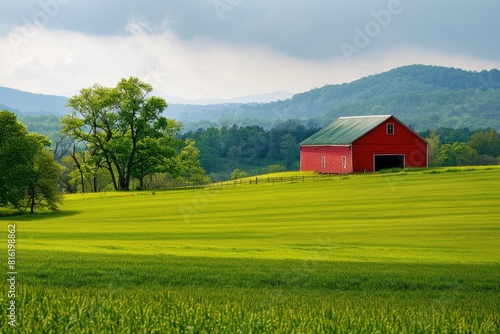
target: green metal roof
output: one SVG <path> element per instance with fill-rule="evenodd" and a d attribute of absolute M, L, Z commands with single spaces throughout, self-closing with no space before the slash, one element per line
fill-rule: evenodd
<path fill-rule="evenodd" d="M 391 115 L 380 115 L 376 116 L 365 116 L 341 117 L 332 123 L 311 136 L 299 144 L 302 145 L 349 145 L 391 117 Z"/>

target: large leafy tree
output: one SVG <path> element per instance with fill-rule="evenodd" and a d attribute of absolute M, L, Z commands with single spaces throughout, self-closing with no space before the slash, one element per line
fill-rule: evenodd
<path fill-rule="evenodd" d="M 200 162 L 200 153 L 199 149 L 195 145 L 195 141 L 190 139 L 186 139 L 185 145 L 178 156 L 177 170 L 177 174 L 184 179 L 199 183 L 203 183 L 207 181 L 206 171 L 203 168 Z"/>
<path fill-rule="evenodd" d="M 150 170 L 151 165 L 173 154 L 165 142 L 174 143 L 168 139 L 181 127 L 178 123 L 161 116 L 162 112 L 168 107 L 164 99 L 155 96 L 147 97 L 152 90 L 152 86 L 134 77 L 122 80 L 113 88 L 103 87 L 97 84 L 92 87 L 81 90 L 79 95 L 73 96 L 67 104 L 74 109 L 73 113 L 63 118 L 63 132 L 78 142 L 85 143 L 94 157 L 94 161 L 101 161 L 110 174 L 115 190 L 129 190 L 132 173 L 139 174 L 138 169 L 145 169 Z"/>
<path fill-rule="evenodd" d="M 58 210 L 57 205 L 60 201 L 61 197 L 58 187 L 58 180 L 63 169 L 55 162 L 53 154 L 43 147 L 50 146 L 50 141 L 45 137 L 31 133 L 28 140 L 29 142 L 27 151 L 29 155 L 28 162 L 29 172 L 25 175 L 26 185 L 26 198 L 24 208 L 29 209 L 32 214 L 36 207 L 53 211 Z"/>
<path fill-rule="evenodd" d="M 175 158 L 178 154 L 182 141 L 175 139 L 175 135 L 181 130 L 180 124 L 172 120 L 166 120 L 168 125 L 157 131 L 153 131 L 143 140 L 139 143 L 137 152 L 136 161 L 132 170 L 132 176 L 138 180 L 140 188 L 144 189 L 144 178 L 149 175 L 157 173 L 168 173 L 175 176 L 177 168 L 176 165 L 177 161 Z"/>
<path fill-rule="evenodd" d="M 11 206 L 20 211 L 29 209 L 32 214 L 37 207 L 56 210 L 61 198 L 58 188 L 58 181 L 61 171 L 52 154 L 46 147 L 50 146 L 50 141 L 44 136 L 28 133 L 24 125 L 17 121 L 15 114 L 7 111 L 0 111 L 0 206 Z"/>
<path fill-rule="evenodd" d="M 7 111 L 1 111 L 0 114 L 0 205 L 4 206 L 11 205 L 17 208 L 20 208 L 25 195 L 25 183 L 22 176 L 28 172 L 27 161 L 24 154 L 20 154 L 19 149 L 26 140 L 28 133 L 23 125 L 17 121 L 16 115 Z"/>

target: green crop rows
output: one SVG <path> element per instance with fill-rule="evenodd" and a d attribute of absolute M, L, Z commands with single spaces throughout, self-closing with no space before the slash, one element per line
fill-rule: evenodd
<path fill-rule="evenodd" d="M 17 328 L 13 333 L 373 333 L 495 333 L 500 331 L 500 168 L 480 168 L 444 169 L 365 175 L 276 183 L 236 184 L 169 191 L 68 195 L 59 213 L 0 217 L 4 237 L 9 224 L 16 224 L 17 270 Z M 7 285 L 2 285 L 0 301 L 5 311 L 9 303 Z M 12 330 L 3 313 L 0 324 L 3 333 Z M 2 248 L 7 250 L 6 238 L 2 237 Z"/>

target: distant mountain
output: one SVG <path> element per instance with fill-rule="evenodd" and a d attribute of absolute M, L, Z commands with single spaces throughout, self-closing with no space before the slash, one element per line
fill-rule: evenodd
<path fill-rule="evenodd" d="M 276 92 L 262 94 L 252 95 L 235 98 L 227 99 L 199 99 L 193 100 L 185 99 L 165 94 L 161 92 L 157 93 L 157 95 L 163 97 L 169 104 L 182 105 L 204 105 L 223 104 L 238 103 L 236 104 L 249 103 L 266 103 L 280 100 L 284 100 L 292 97 L 295 94 L 290 92 L 284 91 L 278 91 Z"/>
<path fill-rule="evenodd" d="M 72 110 L 66 107 L 66 105 L 68 98 L 60 96 L 47 95 L 30 93 L 10 88 L 0 87 L 0 108 L 10 110 L 20 114 L 28 114 L 41 115 L 45 114 L 50 115 L 63 115 L 68 113 Z"/>
<path fill-rule="evenodd" d="M 421 131 L 439 127 L 462 128 L 467 127 L 471 129 L 492 127 L 500 131 L 500 73 L 499 69 L 477 72 L 445 67 L 418 65 L 411 65 L 363 78 L 350 83 L 335 85 L 328 85 L 288 97 L 289 93 L 284 92 L 280 101 L 261 103 L 255 102 L 249 103 L 244 99 L 237 103 L 229 103 L 198 105 L 187 103 L 216 102 L 218 100 L 188 101 L 184 104 L 173 103 L 170 97 L 164 97 L 169 104 L 164 116 L 182 121 L 190 128 L 224 124 L 255 125 L 270 127 L 277 120 L 297 119 L 319 125 L 326 125 L 340 116 L 361 115 L 393 114 L 416 130 Z M 0 87 L 0 107 L 23 113 L 60 115 L 70 112 L 65 106 L 68 98 L 62 97 L 27 93 L 12 89 Z M 258 101 L 254 95 L 251 100 Z"/>
<path fill-rule="evenodd" d="M 19 114 L 25 115 L 29 114 L 36 115 L 63 115 L 71 112 L 71 108 L 65 107 L 68 101 L 68 97 L 39 94 L 35 94 L 11 88 L 0 87 L 0 108 L 14 111 Z M 235 103 L 239 104 L 248 103 L 263 103 L 287 99 L 293 96 L 292 92 L 280 91 L 271 93 L 247 96 L 230 99 L 204 99 L 190 100 L 164 94 L 156 91 L 152 94 L 163 97 L 171 106 L 179 105 L 182 106 L 188 106 L 201 105 L 205 106 L 230 104 Z"/>
<path fill-rule="evenodd" d="M 496 69 L 488 71 L 475 72 L 436 66 L 412 65 L 394 69 L 390 71 L 360 79 L 353 82 L 337 85 L 328 85 L 302 93 L 297 94 L 287 100 L 261 104 L 232 104 L 209 106 L 172 107 L 171 115 L 185 121 L 200 119 L 227 124 L 238 123 L 246 124 L 245 119 L 252 120 L 257 124 L 269 124 L 270 120 L 300 119 L 304 121 L 312 120 L 321 125 L 326 125 L 340 116 L 382 114 L 392 114 L 419 131 L 440 127 L 463 128 L 468 127 L 472 129 L 491 127 L 500 130 L 500 71 Z"/>

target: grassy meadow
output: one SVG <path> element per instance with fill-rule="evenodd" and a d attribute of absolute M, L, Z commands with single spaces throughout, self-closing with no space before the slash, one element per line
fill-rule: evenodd
<path fill-rule="evenodd" d="M 1 217 L 2 247 L 7 251 L 7 225 L 16 224 L 17 314 L 17 332 L 22 333 L 372 333 L 497 333 L 500 328 L 500 167 L 474 167 L 341 176 L 283 182 L 250 184 L 218 184 L 211 187 L 156 191 L 67 195 L 59 213 Z M 5 310 L 8 304 L 8 286 L 2 285 L 0 301 Z M 5 315 L 0 320 L 0 327 L 4 333 L 11 329 Z M 8 272 L 5 258 L 4 273 Z"/>

